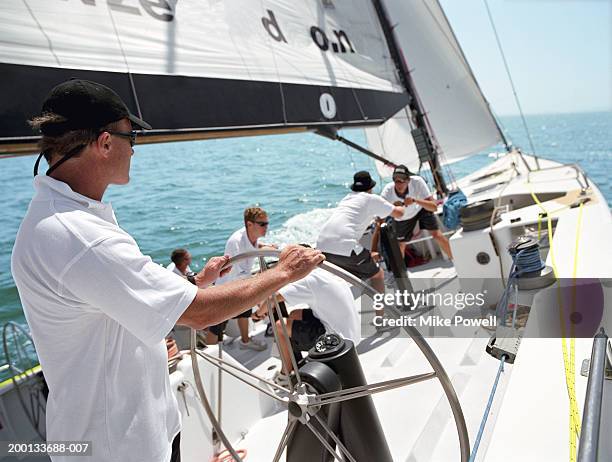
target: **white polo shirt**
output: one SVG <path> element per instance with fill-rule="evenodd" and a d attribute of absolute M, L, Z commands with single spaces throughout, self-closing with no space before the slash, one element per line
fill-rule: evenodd
<path fill-rule="evenodd" d="M 171 271 L 176 274 L 184 278 L 186 273 L 190 273 L 191 271 L 190 267 L 188 266 L 187 266 L 185 274 L 178 269 L 175 264 L 174 262 L 170 262 L 166 268 L 166 269 Z"/>
<path fill-rule="evenodd" d="M 361 341 L 360 322 L 352 293 L 348 284 L 338 277 L 320 268 L 316 268 L 300 281 L 289 284 L 280 289 L 279 292 L 285 299 L 290 306 L 300 304 L 307 304 L 324 326 L 327 332 L 334 332 L 339 334 L 343 337 L 352 340 L 356 346 Z"/>
<path fill-rule="evenodd" d="M 425 199 L 432 196 L 431 192 L 427 184 L 423 178 L 416 175 L 412 175 L 409 182 L 406 197 L 411 197 L 417 199 Z M 398 196 L 395 190 L 394 183 L 388 183 L 383 189 L 380 196 L 392 203 L 399 201 L 403 203 L 404 198 Z M 404 212 L 401 218 L 395 220 L 399 221 L 404 221 L 416 216 L 422 207 L 418 204 L 414 203 L 406 206 Z"/>
<path fill-rule="evenodd" d="M 331 216 L 323 226 L 318 237 L 316 247 L 321 251 L 337 255 L 350 256 L 352 251 L 360 253 L 363 248 L 357 244 L 368 226 L 376 216 L 383 218 L 388 216 L 394 208 L 393 204 L 377 195 L 364 192 L 351 192 L 341 200 Z"/>
<path fill-rule="evenodd" d="M 169 383 L 165 337 L 196 295 L 197 287 L 142 254 L 133 238 L 118 226 L 111 205 L 93 200 L 72 191 L 68 185 L 40 174 L 34 179 L 35 193 L 18 233 L 12 255 L 11 268 L 49 389 L 46 412 L 47 436 L 49 441 L 79 440 L 92 442 L 93 456 L 86 459 L 90 462 L 145 461 L 166 462 L 170 459 L 172 440 L 180 429 L 180 413 Z M 53 456 L 52 461 L 73 462 L 74 457 Z"/>
<path fill-rule="evenodd" d="M 224 255 L 232 257 L 242 253 L 258 250 L 257 240 L 255 245 L 252 244 L 248 237 L 245 226 L 232 234 L 226 243 Z M 252 269 L 255 258 L 249 258 L 240 261 L 232 265 L 231 271 L 216 281 L 217 285 L 226 283 L 233 280 L 240 279 L 251 276 Z"/>

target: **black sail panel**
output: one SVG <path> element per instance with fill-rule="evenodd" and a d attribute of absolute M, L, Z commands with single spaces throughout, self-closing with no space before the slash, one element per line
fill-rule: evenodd
<path fill-rule="evenodd" d="M 118 2 L 64 2 L 57 0 L 32 0 L 27 7 L 19 0 L 5 0 L 0 15 L 0 101 L 0 153 L 14 153 L 32 150 L 36 139 L 26 121 L 40 112 L 40 104 L 51 87 L 70 78 L 82 78 L 101 82 L 115 89 L 135 114 L 139 114 L 155 128 L 143 138 L 152 141 L 230 136 L 240 133 L 285 131 L 297 129 L 313 129 L 320 125 L 355 126 L 380 124 L 407 104 L 407 95 L 398 81 L 381 28 L 368 0 L 352 2 L 280 1 L 251 2 L 247 0 L 224 2 L 211 6 L 206 2 L 177 2 L 173 8 L 164 1 L 145 7 L 145 2 L 126 8 L 118 8 Z"/>

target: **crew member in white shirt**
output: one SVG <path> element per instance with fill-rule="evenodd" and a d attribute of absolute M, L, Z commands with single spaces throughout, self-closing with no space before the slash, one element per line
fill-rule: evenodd
<path fill-rule="evenodd" d="M 259 243 L 258 240 L 266 235 L 269 223 L 268 216 L 265 210 L 259 207 L 251 207 L 244 210 L 244 226 L 233 233 L 225 244 L 225 255 L 232 257 L 239 254 L 260 249 L 271 248 L 275 247 Z M 261 351 L 265 350 L 268 344 L 264 341 L 249 337 L 249 320 L 253 310 L 250 308 L 234 318 L 237 320 L 241 336 L 240 348 Z M 249 258 L 237 262 L 228 274 L 218 279 L 216 283 L 218 285 L 234 280 L 250 277 L 255 258 Z M 223 332 L 227 322 L 209 327 L 207 338 L 207 344 L 216 344 Z"/>
<path fill-rule="evenodd" d="M 171 262 L 166 268 L 176 274 L 186 279 L 193 284 L 195 284 L 195 273 L 191 271 L 190 265 L 192 261 L 192 257 L 189 251 L 183 248 L 173 249 L 171 256 Z M 170 337 L 177 349 L 184 350 L 190 348 L 191 338 L 191 330 L 189 327 L 177 325 L 172 330 Z"/>
<path fill-rule="evenodd" d="M 404 213 L 404 206 L 396 206 L 377 195 L 371 193 L 376 183 L 367 171 L 360 171 L 355 174 L 351 192 L 342 199 L 333 213 L 321 230 L 318 237 L 316 247 L 323 252 L 328 261 L 365 280 L 369 280 L 374 289 L 380 292 L 384 292 L 384 276 L 383 271 L 373 259 L 369 250 L 359 245 L 359 240 L 375 217 L 384 218 L 388 216 L 399 217 Z"/>
<path fill-rule="evenodd" d="M 448 240 L 440 230 L 437 220 L 433 213 L 437 211 L 437 206 L 425 181 L 422 177 L 414 174 L 404 165 L 398 165 L 393 171 L 393 182 L 386 185 L 381 193 L 381 197 L 396 205 L 405 205 L 405 211 L 401 217 L 394 217 L 395 232 L 400 243 L 401 254 L 404 255 L 405 248 L 413 233 L 415 227 L 418 222 L 420 228 L 428 230 L 433 238 L 451 260 L 452 254 Z"/>
<path fill-rule="evenodd" d="M 92 455 L 85 458 L 90 462 L 144 461 L 151 462 L 180 461 L 180 413 L 169 379 L 164 338 L 176 323 L 199 330 L 232 317 L 277 291 L 284 285 L 303 278 L 325 258 L 320 252 L 296 246 L 285 247 L 276 267 L 247 280 L 233 281 L 220 287 L 209 287 L 229 261 L 229 257 L 213 257 L 195 277 L 195 285 L 157 264 L 142 253 L 134 239 L 118 225 L 111 205 L 101 201 L 109 184 L 128 184 L 130 164 L 137 133 L 132 126 L 150 130 L 150 125 L 131 114 L 122 99 L 110 88 L 94 82 L 73 79 L 56 86 L 43 103 L 42 114 L 30 121 L 42 134 L 40 142 L 41 154 L 35 164 L 35 176 L 43 154 L 50 166 L 45 175 L 37 175 L 34 180 L 35 193 L 17 234 L 11 261 L 11 269 L 49 390 L 46 411 L 47 440 L 52 441 L 92 441 Z M 71 462 L 75 457 L 51 455 L 52 462 Z"/>
<path fill-rule="evenodd" d="M 348 284 L 338 277 L 322 269 L 317 268 L 306 277 L 301 280 L 283 287 L 279 292 L 277 300 L 286 302 L 288 306 L 289 316 L 286 322 L 287 332 L 290 338 L 291 347 L 298 356 L 300 351 L 307 351 L 313 347 L 320 336 L 326 333 L 334 332 L 358 345 L 361 340 L 360 321 L 353 295 Z M 281 321 L 277 320 L 277 331 L 280 336 L 279 350 L 283 358 L 284 365 L 282 372 L 286 377 L 292 370 L 290 358 L 292 353 L 288 342 L 282 334 Z M 257 312 L 256 316 L 264 316 L 267 312 L 267 304 L 263 303 Z M 308 305 L 308 309 L 293 309 L 289 308 L 301 304 Z"/>
<path fill-rule="evenodd" d="M 171 262 L 166 268 L 182 277 L 188 278 L 188 277 L 192 272 L 189 266 L 192 260 L 192 257 L 188 250 L 181 248 L 177 249 L 174 249 L 171 254 Z"/>

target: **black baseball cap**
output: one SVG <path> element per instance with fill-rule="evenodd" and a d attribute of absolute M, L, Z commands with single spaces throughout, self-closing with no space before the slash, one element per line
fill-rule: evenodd
<path fill-rule="evenodd" d="M 360 171 L 356 173 L 355 172 L 353 185 L 351 185 L 351 189 L 356 192 L 361 192 L 368 191 L 374 187 L 376 183 L 371 177 L 369 172 L 365 171 Z"/>
<path fill-rule="evenodd" d="M 394 179 L 398 177 L 406 179 L 410 176 L 414 175 L 405 165 L 401 164 L 397 166 L 396 166 L 393 172 L 392 178 Z"/>
<path fill-rule="evenodd" d="M 117 93 L 107 86 L 92 81 L 77 79 L 72 79 L 58 85 L 51 90 L 44 102 L 42 108 L 42 114 L 51 113 L 59 115 L 64 119 L 60 122 L 43 124 L 40 128 L 42 134 L 50 136 L 57 136 L 72 130 L 91 128 L 100 128 L 127 117 L 136 126 L 143 129 L 152 129 L 148 123 L 132 114 Z"/>

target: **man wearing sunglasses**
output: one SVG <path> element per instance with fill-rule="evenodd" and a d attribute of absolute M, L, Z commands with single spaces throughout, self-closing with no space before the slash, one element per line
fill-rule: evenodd
<path fill-rule="evenodd" d="M 165 337 L 176 323 L 199 330 L 237 315 L 291 282 L 301 279 L 325 258 L 318 252 L 294 245 L 282 251 L 277 267 L 248 280 L 234 281 L 221 287 L 209 287 L 220 275 L 230 257 L 213 257 L 192 283 L 155 263 L 141 252 L 134 239 L 118 225 L 111 205 L 101 200 L 109 184 L 127 184 L 135 137 L 131 127 L 150 129 L 150 125 L 132 114 L 118 95 L 105 85 L 83 80 L 71 80 L 54 87 L 44 102 L 41 115 L 31 122 L 41 133 L 40 150 L 50 165 L 47 175 L 37 175 L 34 180 L 35 193 L 17 235 L 11 261 L 11 269 L 49 390 L 46 412 L 47 440 L 52 441 L 91 441 L 92 454 L 86 458 L 91 462 L 137 461 L 157 462 L 180 461 L 180 412 L 169 381 Z M 52 462 L 69 462 L 71 457 L 51 456 Z"/>
<path fill-rule="evenodd" d="M 244 210 L 244 226 L 233 233 L 225 244 L 225 255 L 231 257 L 246 252 L 262 249 L 275 247 L 259 243 L 259 239 L 265 236 L 268 230 L 269 220 L 266 211 L 259 207 L 249 207 Z M 267 343 L 262 340 L 254 339 L 249 336 L 249 320 L 253 310 L 249 309 L 235 317 L 239 327 L 241 337 L 240 344 L 240 349 L 250 349 L 263 352 L 267 347 Z M 250 277 L 255 258 L 249 258 L 235 263 L 230 272 L 219 279 L 216 284 L 223 284 L 233 280 L 246 278 Z M 210 327 L 207 339 L 207 344 L 216 344 L 224 332 L 227 322 Z"/>
<path fill-rule="evenodd" d="M 425 181 L 422 177 L 414 174 L 404 165 L 398 165 L 393 172 L 393 182 L 386 185 L 381 192 L 382 197 L 395 205 L 405 205 L 404 214 L 400 217 L 394 217 L 395 230 L 399 243 L 401 252 L 403 256 L 408 241 L 410 240 L 417 222 L 421 229 L 427 229 L 448 257 L 453 259 L 448 240 L 439 229 L 438 221 L 433 213 L 437 211 L 437 206 Z"/>

